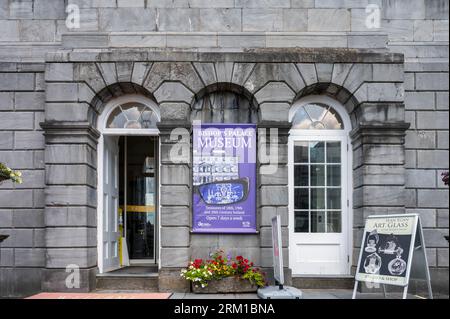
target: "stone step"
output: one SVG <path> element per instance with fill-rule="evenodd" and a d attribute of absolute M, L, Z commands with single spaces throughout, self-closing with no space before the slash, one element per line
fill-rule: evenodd
<path fill-rule="evenodd" d="M 300 289 L 354 289 L 354 277 L 350 276 L 292 276 L 292 283 L 293 287 Z"/>
<path fill-rule="evenodd" d="M 128 276 L 120 275 L 107 275 L 97 276 L 96 281 L 96 291 L 136 291 L 155 292 L 159 292 L 159 285 L 158 274 L 156 273 L 151 275 L 132 275 Z"/>
<path fill-rule="evenodd" d="M 144 266 L 135 266 L 125 267 L 117 270 L 102 274 L 97 274 L 96 281 L 96 290 L 133 291 L 159 292 L 158 265 L 146 265 Z"/>

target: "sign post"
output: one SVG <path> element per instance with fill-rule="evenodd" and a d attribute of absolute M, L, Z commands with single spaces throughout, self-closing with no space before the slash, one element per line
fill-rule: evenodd
<path fill-rule="evenodd" d="M 285 284 L 284 271 L 282 245 L 281 216 L 278 215 L 272 219 L 272 232 L 273 254 L 274 277 L 276 286 L 271 286 L 259 289 L 258 292 L 258 296 L 262 299 L 302 299 L 303 295 L 301 291 L 293 287 L 287 287 L 283 285 Z"/>
<path fill-rule="evenodd" d="M 285 283 L 284 280 L 283 259 L 282 244 L 281 224 L 281 219 L 279 215 L 278 215 L 272 219 L 272 234 L 273 250 L 274 272 L 274 279 L 279 286 L 282 290 Z"/>
<path fill-rule="evenodd" d="M 386 298 L 385 285 L 390 285 L 403 287 L 403 299 L 407 298 L 409 283 L 411 279 L 427 280 L 429 298 L 433 299 L 428 263 L 427 259 L 421 222 L 418 214 L 402 214 L 400 215 L 379 215 L 369 216 L 366 221 L 359 259 L 356 273 L 353 299 L 356 299 L 357 290 L 359 282 L 364 282 L 369 285 L 379 284 L 383 285 L 383 290 Z"/>

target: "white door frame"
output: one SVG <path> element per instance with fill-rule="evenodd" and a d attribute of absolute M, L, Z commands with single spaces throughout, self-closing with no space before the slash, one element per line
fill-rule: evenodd
<path fill-rule="evenodd" d="M 160 122 L 160 114 L 159 109 L 154 101 L 141 95 L 133 94 L 118 97 L 107 103 L 97 122 L 97 126 L 101 134 L 97 146 L 97 172 L 98 176 L 97 187 L 97 241 L 98 263 L 99 273 L 103 273 L 110 270 L 104 269 L 103 260 L 103 209 L 104 205 L 103 200 L 103 181 L 105 172 L 103 167 L 104 147 L 104 136 L 148 136 L 159 137 L 159 129 L 113 129 L 107 128 L 107 121 L 114 109 L 120 105 L 133 102 L 142 104 L 148 107 L 154 111 Z M 160 232 L 161 228 L 160 217 L 160 178 L 158 178 L 158 183 L 157 212 L 156 219 L 158 227 L 154 229 L 157 231 L 157 240 L 155 243 L 155 252 L 158 264 L 160 264 L 159 260 L 160 256 Z M 160 158 L 157 159 L 158 167 L 158 172 L 160 172 Z M 160 150 L 160 141 L 158 137 L 158 142 L 157 149 Z M 156 156 L 160 157 L 160 151 Z"/>
<path fill-rule="evenodd" d="M 340 116 L 344 125 L 344 130 L 319 130 L 311 129 L 307 130 L 293 129 L 289 132 L 288 147 L 288 166 L 289 212 L 289 267 L 293 270 L 293 266 L 295 258 L 294 251 L 291 247 L 294 243 L 294 229 L 295 225 L 294 220 L 294 143 L 298 141 L 341 141 L 344 151 L 346 147 L 346 157 L 342 162 L 343 168 L 346 173 L 342 180 L 342 194 L 344 206 L 342 207 L 347 209 L 346 218 L 342 220 L 342 230 L 346 239 L 345 248 L 348 257 L 345 263 L 345 269 L 339 271 L 340 275 L 350 275 L 351 271 L 353 244 L 353 155 L 351 141 L 349 135 L 351 128 L 351 122 L 345 107 L 335 100 L 327 96 L 317 95 L 312 95 L 299 100 L 292 107 L 289 114 L 289 118 L 291 122 L 299 108 L 308 104 L 321 103 L 332 107 Z M 294 273 L 292 275 L 303 275 Z"/>

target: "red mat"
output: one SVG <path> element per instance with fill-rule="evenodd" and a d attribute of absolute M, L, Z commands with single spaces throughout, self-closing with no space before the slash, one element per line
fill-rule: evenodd
<path fill-rule="evenodd" d="M 169 299 L 172 294 L 168 293 L 42 293 L 26 298 L 27 299 L 61 299 L 59 300 L 68 299 L 119 299 L 123 300 L 130 299 Z"/>

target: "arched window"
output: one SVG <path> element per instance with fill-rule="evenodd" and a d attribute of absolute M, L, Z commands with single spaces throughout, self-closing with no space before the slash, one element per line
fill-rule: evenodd
<path fill-rule="evenodd" d="M 154 131 L 158 130 L 157 124 L 160 120 L 159 110 L 155 102 L 145 97 L 138 95 L 131 96 L 124 96 L 116 99 L 110 103 L 100 117 L 100 129 L 106 133 L 123 133 L 126 131 L 140 133 Z"/>
<path fill-rule="evenodd" d="M 140 103 L 128 103 L 117 106 L 110 115 L 107 122 L 107 128 L 120 129 L 118 128 L 131 129 L 145 129 L 156 128 L 156 125 L 159 120 L 157 114 L 149 107 Z"/>
<path fill-rule="evenodd" d="M 292 121 L 292 129 L 315 129 L 338 130 L 345 129 L 341 118 L 337 112 L 330 106 L 325 104 L 319 103 L 310 103 L 299 106 L 294 115 Z"/>
<path fill-rule="evenodd" d="M 256 109 L 248 98 L 243 95 L 228 91 L 220 91 L 209 94 L 195 102 L 192 109 L 191 120 L 201 121 L 205 123 L 257 123 L 257 113 Z"/>

